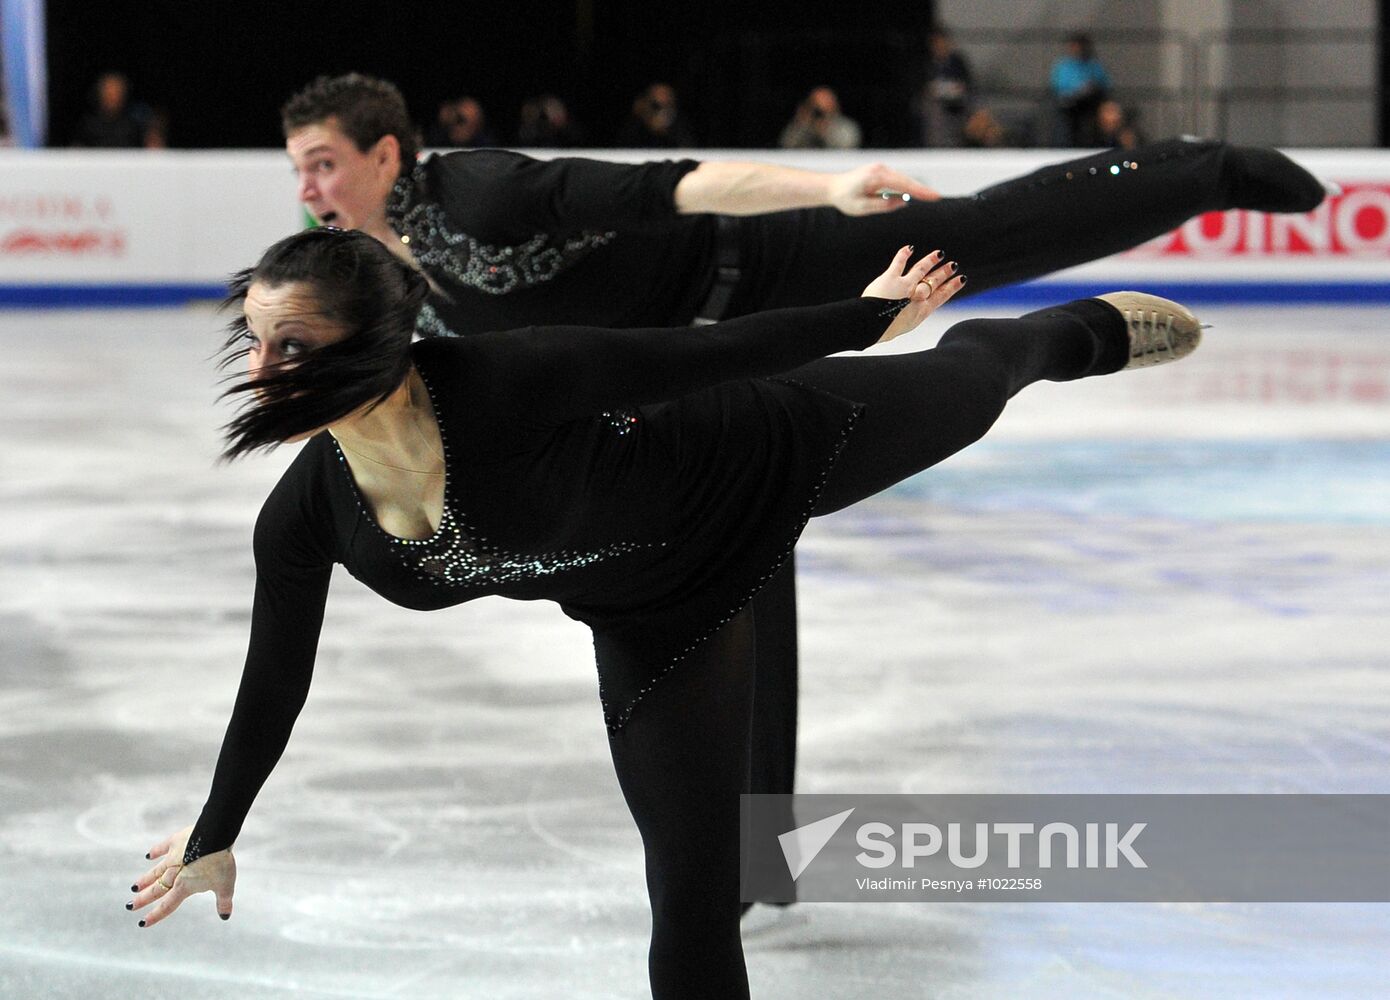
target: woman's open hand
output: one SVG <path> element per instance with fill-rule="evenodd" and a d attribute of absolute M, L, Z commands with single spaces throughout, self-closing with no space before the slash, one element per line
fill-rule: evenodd
<path fill-rule="evenodd" d="M 952 261 L 943 261 L 941 251 L 934 251 L 908 267 L 913 248 L 907 245 L 899 250 L 886 270 L 866 287 L 863 296 L 908 301 L 877 343 L 885 343 L 914 329 L 929 315 L 952 298 L 966 284 L 966 276 L 957 273 L 957 264 Z"/>
<path fill-rule="evenodd" d="M 139 910 L 152 904 L 153 908 L 140 921 L 140 927 L 152 926 L 171 914 L 185 899 L 194 894 L 207 891 L 215 892 L 217 913 L 224 921 L 230 917 L 236 873 L 235 861 L 229 849 L 207 854 L 185 867 L 183 860 L 192 827 L 187 827 L 158 844 L 145 856 L 156 862 L 131 888 L 137 894 L 127 905 L 128 910 Z"/>

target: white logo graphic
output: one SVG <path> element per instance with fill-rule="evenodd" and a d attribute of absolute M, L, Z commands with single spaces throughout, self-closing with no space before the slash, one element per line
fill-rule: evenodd
<path fill-rule="evenodd" d="M 837 832 L 855 809 L 851 808 L 842 812 L 794 829 L 777 836 L 793 881 L 798 878 Z"/>

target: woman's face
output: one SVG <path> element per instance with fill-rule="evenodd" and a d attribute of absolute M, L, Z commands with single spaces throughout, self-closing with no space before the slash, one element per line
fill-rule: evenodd
<path fill-rule="evenodd" d="M 345 229 L 368 229 L 382 221 L 387 198 L 399 172 L 399 146 L 394 136 L 385 136 L 364 153 L 338 126 L 336 118 L 331 117 L 325 121 L 300 128 L 287 136 L 286 147 L 298 179 L 298 198 L 318 221 Z"/>
<path fill-rule="evenodd" d="M 242 307 L 248 328 L 248 375 L 255 379 L 263 368 L 295 360 L 311 351 L 343 339 L 347 332 L 343 326 L 328 319 L 321 309 L 317 297 L 307 284 L 291 283 L 275 286 L 253 281 L 248 290 Z"/>
<path fill-rule="evenodd" d="M 249 378 L 256 379 L 265 368 L 295 360 L 314 350 L 342 340 L 348 334 L 344 326 L 329 319 L 322 311 L 312 287 L 302 283 L 290 283 L 274 286 L 254 281 L 249 287 L 243 305 L 248 340 L 247 369 Z M 302 441 L 322 428 L 286 439 L 284 443 Z"/>

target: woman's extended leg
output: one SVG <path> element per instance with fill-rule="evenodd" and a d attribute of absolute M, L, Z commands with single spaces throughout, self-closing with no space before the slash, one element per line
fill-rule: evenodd
<path fill-rule="evenodd" d="M 915 203 L 890 214 L 850 218 L 830 209 L 778 213 L 745 219 L 745 276 L 729 314 L 837 300 L 855 296 L 901 245 L 915 244 L 921 252 L 939 248 L 971 278 L 962 296 L 1033 278 L 1128 249 L 1171 230 L 1205 211 L 1241 208 L 1278 212 L 1312 211 L 1326 196 L 1320 181 L 1276 150 L 1170 139 L 1132 151 L 1112 150 L 1049 166 L 967 196 Z"/>
<path fill-rule="evenodd" d="M 830 477 L 815 511 L 817 515 L 839 510 L 934 465 L 982 437 L 998 418 L 1008 400 L 1024 387 L 1038 380 L 1063 381 L 1120 370 L 1129 362 L 1129 331 L 1125 317 L 1115 307 L 1091 298 L 1005 320 L 974 319 L 955 324 L 943 336 L 937 347 L 916 353 L 862 358 L 829 358 L 809 364 L 789 374 L 794 379 L 867 405 Z"/>
<path fill-rule="evenodd" d="M 654 1000 L 737 1000 L 749 995 L 740 937 L 740 794 L 747 790 L 755 633 L 752 611 L 745 610 L 688 655 L 650 694 L 623 728 L 610 732 L 610 749 L 621 788 L 643 839 L 652 918 L 649 969 Z"/>
<path fill-rule="evenodd" d="M 1276 211 L 1311 211 L 1325 196 L 1320 182 L 1276 150 L 1171 140 L 1128 152 L 1110 151 L 1046 167 L 963 198 L 918 203 L 888 215 L 852 218 L 830 209 L 778 213 L 743 219 L 744 278 L 727 315 L 780 306 L 807 305 L 855 296 L 901 245 L 914 242 L 922 251 L 940 247 L 972 280 L 961 296 L 1039 276 L 1132 247 L 1172 229 L 1204 211 L 1236 207 Z M 789 566 L 757 597 L 759 661 L 754 713 L 753 792 L 791 793 L 795 768 L 797 663 L 793 571 Z"/>

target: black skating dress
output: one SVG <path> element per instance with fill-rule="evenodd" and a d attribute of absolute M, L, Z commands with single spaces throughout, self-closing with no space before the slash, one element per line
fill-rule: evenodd
<path fill-rule="evenodd" d="M 232 845 L 257 792 L 279 759 L 309 688 L 332 565 L 336 562 L 392 603 L 420 610 L 438 609 L 487 595 L 552 602 L 593 629 L 605 722 L 619 729 L 661 677 L 743 607 L 788 556 L 860 411 L 858 403 L 772 376 L 840 350 L 863 349 L 877 341 L 902 303 L 866 298 L 810 308 L 777 310 L 700 328 L 614 330 L 578 327 L 551 327 L 418 342 L 410 348 L 433 405 L 445 448 L 446 482 L 442 520 L 432 537 L 408 541 L 384 533 L 361 498 L 342 453 L 326 431 L 308 441 L 268 498 L 257 521 L 254 542 L 257 577 L 247 662 L 209 796 L 187 847 L 186 862 Z"/>

